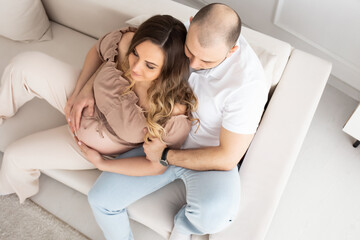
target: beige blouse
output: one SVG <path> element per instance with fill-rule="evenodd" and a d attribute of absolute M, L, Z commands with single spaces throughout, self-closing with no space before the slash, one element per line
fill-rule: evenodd
<path fill-rule="evenodd" d="M 118 46 L 123 34 L 130 31 L 135 32 L 136 28 L 127 28 L 111 32 L 99 39 L 96 45 L 96 48 L 103 63 L 102 67 L 98 72 L 94 80 L 95 113 L 93 117 L 83 116 L 81 122 L 82 127 L 77 134 L 80 140 L 87 144 L 87 139 L 91 146 L 104 154 L 112 154 L 124 152 L 136 147 L 143 143 L 145 134 L 143 130 L 146 126 L 146 120 L 142 109 L 138 104 L 138 97 L 135 92 L 131 91 L 123 95 L 123 90 L 129 86 L 130 82 L 122 76 L 123 72 L 116 68 L 117 64 L 116 59 L 119 55 L 118 50 Z M 163 138 L 164 142 L 171 148 L 180 148 L 183 143 L 186 139 L 191 127 L 191 122 L 186 115 L 177 115 L 170 118 L 164 127 L 166 134 Z M 108 138 L 114 143 L 106 143 L 102 142 L 104 138 Z M 96 134 L 89 134 L 89 129 L 95 129 Z M 110 150 L 108 149 L 111 144 L 115 145 Z M 100 139 L 94 141 L 94 137 Z M 103 146 L 104 149 L 99 149 L 99 147 Z"/>

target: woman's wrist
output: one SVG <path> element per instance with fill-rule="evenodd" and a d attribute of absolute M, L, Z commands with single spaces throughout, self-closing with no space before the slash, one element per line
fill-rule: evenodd
<path fill-rule="evenodd" d="M 79 91 L 76 87 L 73 92 L 74 93 L 72 93 L 70 98 L 76 98 L 76 96 L 78 96 L 80 92 L 80 89 Z"/>
<path fill-rule="evenodd" d="M 106 169 L 108 161 L 102 157 L 101 156 L 101 160 L 95 163 L 95 167 L 100 170 L 102 171 L 106 171 Z"/>

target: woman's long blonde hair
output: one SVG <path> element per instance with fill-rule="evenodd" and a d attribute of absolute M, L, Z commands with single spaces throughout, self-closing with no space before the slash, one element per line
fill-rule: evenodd
<path fill-rule="evenodd" d="M 149 109 L 145 113 L 148 132 L 145 137 L 145 142 L 147 142 L 149 137 L 155 137 L 161 140 L 166 133 L 164 127 L 165 123 L 169 120 L 174 109 L 175 104 L 178 103 L 186 106 L 186 110 L 185 114 L 193 121 L 191 114 L 197 107 L 198 101 L 187 81 L 189 74 L 189 61 L 184 52 L 184 48 L 187 31 L 183 23 L 176 19 L 168 15 L 157 15 L 152 17 L 140 25 L 138 29 L 134 35 L 127 53 L 126 57 L 122 63 L 121 68 L 125 72 L 124 76 L 131 81 L 130 87 L 126 90 L 132 90 L 135 83 L 131 78 L 130 73 L 128 56 L 131 54 L 135 47 L 141 43 L 148 40 L 157 45 L 162 49 L 165 55 L 164 63 L 158 78 L 152 82 L 151 86 L 147 91 L 149 103 Z"/>

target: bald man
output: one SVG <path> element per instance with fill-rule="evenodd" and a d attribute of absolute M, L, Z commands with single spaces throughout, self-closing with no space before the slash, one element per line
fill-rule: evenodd
<path fill-rule="evenodd" d="M 162 175 L 139 177 L 132 177 L 119 174 L 104 172 L 99 178 L 89 194 L 89 201 L 95 216 L 107 239 L 133 239 L 126 210 L 130 204 L 152 192 L 177 179 L 182 179 L 186 187 L 186 203 L 175 216 L 174 225 L 170 240 L 191 240 L 191 234 L 211 234 L 221 231 L 229 225 L 237 215 L 240 201 L 240 181 L 237 165 L 247 150 L 257 128 L 267 99 L 268 89 L 262 67 L 257 57 L 244 38 L 240 35 L 241 25 L 241 20 L 234 10 L 223 4 L 211 4 L 201 9 L 190 21 L 184 51 L 190 62 L 191 72 L 189 82 L 199 101 L 198 110 L 192 115 L 200 120 L 200 126 L 194 126 L 181 150 L 170 149 L 158 140 L 154 139 L 149 143 L 144 145 L 144 150 L 148 159 L 162 164 L 168 168 Z M 138 149 L 120 156 L 124 158 L 141 155 L 143 149 Z"/>

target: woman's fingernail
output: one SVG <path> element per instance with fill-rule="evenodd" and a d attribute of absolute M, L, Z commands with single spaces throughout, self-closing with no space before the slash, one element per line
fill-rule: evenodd
<path fill-rule="evenodd" d="M 81 143 L 82 142 L 78 141 L 78 144 L 81 145 Z"/>
<path fill-rule="evenodd" d="M 71 122 L 71 120 L 72 119 L 68 118 L 68 122 Z"/>

